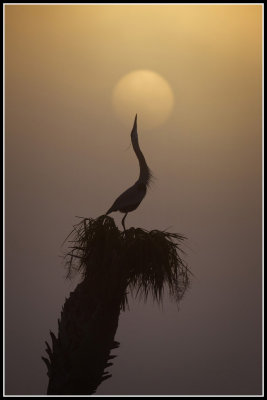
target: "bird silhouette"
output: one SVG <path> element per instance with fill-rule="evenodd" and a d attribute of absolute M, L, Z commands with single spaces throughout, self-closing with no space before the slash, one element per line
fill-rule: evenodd
<path fill-rule="evenodd" d="M 152 174 L 147 164 L 144 156 L 140 149 L 138 140 L 137 127 L 137 114 L 136 114 L 133 127 L 131 133 L 131 140 L 133 148 L 139 162 L 140 172 L 139 177 L 135 184 L 122 193 L 114 202 L 113 204 L 106 213 L 106 216 L 112 212 L 119 211 L 125 214 L 122 220 L 122 225 L 125 232 L 125 219 L 128 213 L 135 210 L 143 200 L 145 196 L 150 182 L 152 177 Z"/>

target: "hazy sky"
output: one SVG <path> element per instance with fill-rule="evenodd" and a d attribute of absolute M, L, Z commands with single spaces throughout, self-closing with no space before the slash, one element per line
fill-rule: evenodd
<path fill-rule="evenodd" d="M 122 343 L 111 371 L 114 376 L 99 388 L 97 394 L 258 394 L 261 390 L 261 71 L 262 6 L 258 5 L 9 5 L 5 7 L 5 62 L 6 257 L 6 394 L 45 394 L 47 385 L 46 367 L 41 360 L 50 329 L 56 330 L 57 320 L 65 298 L 76 285 L 64 280 L 64 269 L 60 258 L 62 241 L 76 222 L 76 215 L 94 218 L 106 212 L 117 196 L 134 182 L 138 174 L 138 164 L 132 149 L 128 149 L 133 120 L 125 127 L 115 113 L 112 104 L 112 93 L 117 82 L 127 73 L 140 69 L 151 70 L 159 74 L 170 84 L 174 97 L 173 111 L 166 122 L 152 130 L 142 129 L 142 109 L 138 128 L 140 145 L 156 178 L 151 190 L 139 208 L 127 216 L 126 225 L 151 229 L 168 229 L 188 236 L 187 260 L 195 276 L 190 290 L 186 295 L 179 310 L 166 298 L 163 311 L 155 305 L 132 302 L 131 311 L 121 315 L 117 338 Z M 120 224 L 121 214 L 111 214 Z"/>

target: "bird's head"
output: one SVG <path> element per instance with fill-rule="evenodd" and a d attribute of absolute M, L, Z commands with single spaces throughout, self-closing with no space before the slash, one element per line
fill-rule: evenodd
<path fill-rule="evenodd" d="M 131 133 L 131 137 L 132 139 L 136 139 L 138 138 L 137 131 L 137 114 L 136 114 L 133 127 Z"/>

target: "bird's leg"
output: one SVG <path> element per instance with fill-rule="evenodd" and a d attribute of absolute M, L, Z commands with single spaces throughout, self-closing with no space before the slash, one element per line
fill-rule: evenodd
<path fill-rule="evenodd" d="M 125 227 L 124 221 L 128 213 L 125 213 L 125 214 L 122 220 L 122 225 L 124 229 L 124 232 L 126 230 Z"/>

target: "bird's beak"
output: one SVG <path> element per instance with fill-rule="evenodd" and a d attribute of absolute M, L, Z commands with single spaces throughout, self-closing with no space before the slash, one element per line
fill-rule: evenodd
<path fill-rule="evenodd" d="M 137 131 L 137 114 L 136 114 L 133 127 L 132 132 Z"/>

